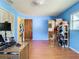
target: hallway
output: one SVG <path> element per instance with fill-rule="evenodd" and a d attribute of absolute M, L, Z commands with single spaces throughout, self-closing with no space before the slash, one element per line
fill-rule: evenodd
<path fill-rule="evenodd" d="M 33 41 L 30 43 L 29 52 L 29 59 L 79 59 L 79 55 L 74 52 L 71 50 L 67 48 L 63 49 L 65 48 L 54 47 L 50 47 L 50 44 L 49 46 L 48 41 Z"/>

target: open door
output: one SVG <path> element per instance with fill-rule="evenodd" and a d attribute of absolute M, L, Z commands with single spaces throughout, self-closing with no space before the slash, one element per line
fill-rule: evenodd
<path fill-rule="evenodd" d="M 32 39 L 32 19 L 24 19 L 24 37 L 25 41 L 33 40 Z"/>

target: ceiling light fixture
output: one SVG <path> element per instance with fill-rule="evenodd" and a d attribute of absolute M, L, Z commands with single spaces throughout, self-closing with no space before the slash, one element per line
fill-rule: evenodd
<path fill-rule="evenodd" d="M 32 3 L 35 5 L 43 5 L 45 2 L 45 0 L 32 0 Z"/>

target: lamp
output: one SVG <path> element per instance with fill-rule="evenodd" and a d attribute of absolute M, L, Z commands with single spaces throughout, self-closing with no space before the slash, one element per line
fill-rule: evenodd
<path fill-rule="evenodd" d="M 4 27 L 5 35 L 5 39 L 7 42 L 7 35 L 6 31 L 11 31 L 11 23 L 7 23 L 9 22 L 7 21 L 4 22 Z"/>

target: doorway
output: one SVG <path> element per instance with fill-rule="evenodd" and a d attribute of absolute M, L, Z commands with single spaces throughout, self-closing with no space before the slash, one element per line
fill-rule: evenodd
<path fill-rule="evenodd" d="M 24 19 L 24 40 L 27 41 L 32 40 L 32 19 Z"/>

